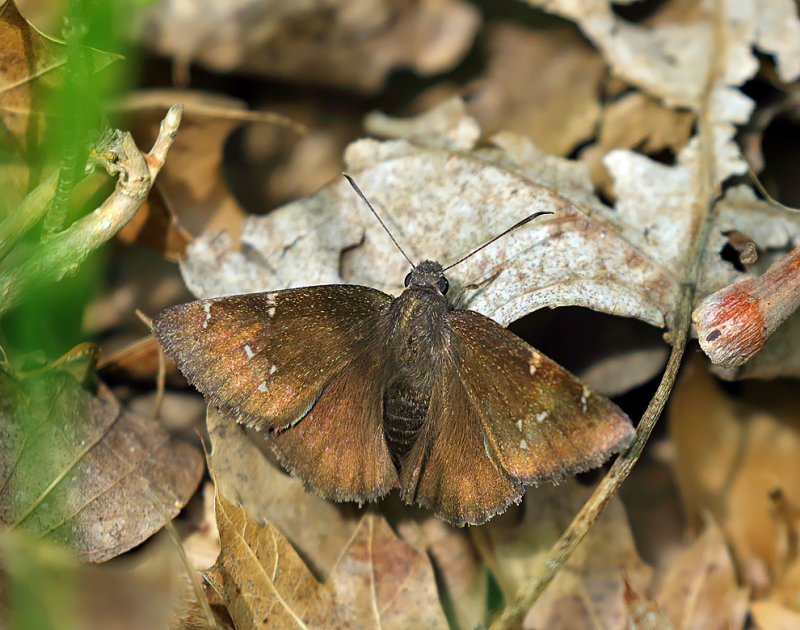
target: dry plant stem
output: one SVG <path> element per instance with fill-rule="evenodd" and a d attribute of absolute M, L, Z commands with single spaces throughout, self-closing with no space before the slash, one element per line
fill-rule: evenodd
<path fill-rule="evenodd" d="M 759 351 L 770 336 L 784 321 L 800 307 L 800 246 L 781 258 L 759 277 L 743 279 L 706 297 L 695 310 L 692 319 L 696 326 L 701 347 L 714 363 L 726 368 L 734 368 L 743 364 Z"/>
<path fill-rule="evenodd" d="M 589 531 L 594 522 L 628 476 L 640 456 L 673 388 L 686 344 L 688 329 L 688 312 L 691 290 L 686 286 L 683 292 L 679 314 L 674 331 L 675 339 L 668 362 L 660 383 L 637 428 L 637 434 L 629 449 L 619 456 L 593 493 L 549 552 L 538 575 L 524 586 L 515 599 L 490 626 L 491 630 L 508 630 L 520 627 L 527 613 Z"/>
<path fill-rule="evenodd" d="M 114 192 L 101 206 L 63 231 L 43 240 L 15 266 L 0 273 L 0 316 L 17 305 L 31 284 L 56 281 L 76 271 L 89 254 L 113 237 L 134 215 L 146 198 L 157 174 L 160 170 L 177 131 L 182 112 L 182 105 L 175 105 L 168 112 L 161 124 L 158 137 L 149 154 L 142 154 L 137 148 L 130 134 L 117 131 L 107 134 L 95 150 L 96 160 L 110 172 L 116 172 L 120 175 Z"/>

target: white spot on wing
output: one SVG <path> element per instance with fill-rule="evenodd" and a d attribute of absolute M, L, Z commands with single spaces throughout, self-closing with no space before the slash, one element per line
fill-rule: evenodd
<path fill-rule="evenodd" d="M 275 314 L 276 310 L 277 309 L 273 306 L 268 309 L 268 315 L 271 319 Z"/>
<path fill-rule="evenodd" d="M 246 344 L 244 347 L 244 350 L 248 358 L 252 358 L 254 355 L 254 353 L 250 346 Z"/>
<path fill-rule="evenodd" d="M 523 439 L 522 439 L 519 444 L 519 448 L 523 450 L 529 450 L 529 448 L 525 440 Z"/>
<path fill-rule="evenodd" d="M 535 374 L 536 370 L 537 369 L 535 365 L 531 363 L 529 366 L 529 371 L 531 376 L 533 376 Z"/>
<path fill-rule="evenodd" d="M 273 373 L 274 374 L 277 369 L 276 365 L 272 365 L 269 371 L 269 372 L 270 377 Z"/>
<path fill-rule="evenodd" d="M 517 423 L 517 425 L 520 431 L 522 431 L 523 421 L 521 420 L 520 419 Z"/>
<path fill-rule="evenodd" d="M 548 416 L 548 412 L 544 411 L 535 416 L 536 419 L 538 423 L 542 423 Z"/>
<path fill-rule="evenodd" d="M 273 297 L 273 294 L 269 293 L 265 293 L 264 296 L 265 302 L 268 307 L 272 307 L 276 306 L 276 303 Z"/>
<path fill-rule="evenodd" d="M 262 392 L 266 392 L 267 390 L 266 381 L 262 381 L 258 386 L 257 389 Z"/>
<path fill-rule="evenodd" d="M 587 411 L 587 403 L 588 399 L 591 394 L 591 392 L 587 386 L 583 384 L 582 390 L 581 401 L 582 405 L 582 409 L 584 413 Z"/>
<path fill-rule="evenodd" d="M 206 303 L 204 304 L 203 305 L 203 309 L 205 313 L 205 320 L 203 323 L 203 328 L 206 329 L 211 318 L 210 309 L 211 309 L 211 305 L 210 303 Z"/>

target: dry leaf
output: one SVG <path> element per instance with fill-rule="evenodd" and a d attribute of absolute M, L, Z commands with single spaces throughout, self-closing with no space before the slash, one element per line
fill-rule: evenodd
<path fill-rule="evenodd" d="M 224 600 L 238 629 L 300 627 L 328 628 L 345 627 L 406 628 L 446 628 L 447 624 L 439 606 L 432 568 L 426 556 L 404 543 L 393 534 L 384 520 L 372 515 L 365 515 L 325 583 L 317 580 L 285 537 L 271 524 L 258 525 L 243 508 L 233 504 L 218 492 L 216 509 L 223 550 L 216 564 L 204 574 Z"/>
<path fill-rule="evenodd" d="M 781 560 L 777 543 L 782 524 L 771 508 L 770 495 L 778 489 L 791 505 L 800 505 L 800 423 L 796 403 L 796 390 L 771 395 L 770 412 L 761 405 L 732 400 L 716 386 L 707 371 L 695 362 L 687 367 L 675 391 L 669 413 L 670 432 L 676 448 L 676 474 L 687 514 L 696 528 L 702 514 L 708 512 L 720 523 L 731 543 L 734 556 L 746 582 L 758 592 L 767 591 Z M 783 410 L 776 407 L 776 401 L 787 401 Z"/>
<path fill-rule="evenodd" d="M 568 155 L 575 146 L 592 138 L 601 110 L 599 99 L 599 86 L 606 67 L 601 58 L 574 29 L 542 30 L 527 29 L 512 23 L 490 25 L 486 36 L 489 60 L 487 74 L 475 81 L 467 107 L 469 114 L 475 117 L 486 135 L 491 135 L 501 130 L 513 131 L 529 137 L 543 151 L 557 155 Z"/>
<path fill-rule="evenodd" d="M 198 234 L 205 230 L 212 232 L 226 230 L 236 239 L 244 213 L 225 182 L 222 165 L 224 143 L 232 131 L 243 123 L 241 114 L 249 114 L 243 102 L 238 99 L 198 92 L 173 90 L 157 91 L 136 94 L 128 104 L 132 109 L 131 127 L 138 142 L 145 143 L 154 137 L 167 102 L 184 102 L 185 111 L 181 127 L 170 152 L 170 158 L 162 170 L 156 186 L 166 205 L 190 234 Z"/>
<path fill-rule="evenodd" d="M 202 519 L 188 536 L 182 542 L 187 559 L 191 567 L 198 570 L 206 569 L 212 566 L 220 552 L 220 538 L 215 516 L 215 489 L 212 482 L 209 481 L 203 484 L 202 492 L 203 500 L 203 508 Z"/>
<path fill-rule="evenodd" d="M 47 628 L 91 630 L 151 630 L 155 628 L 166 628 L 178 605 L 182 569 L 174 545 L 149 545 L 147 558 L 138 563 L 112 562 L 99 566 L 81 564 L 66 551 L 46 541 L 31 539 L 26 532 L 6 530 L 0 533 L 0 581 L 3 585 L 0 607 L 0 625 L 4 628 Z M 10 613 L 15 625 L 4 618 Z"/>
<path fill-rule="evenodd" d="M 666 615 L 662 612 L 657 603 L 649 599 L 632 588 L 629 583 L 625 580 L 625 599 L 628 610 L 628 626 L 629 630 L 676 630 Z"/>
<path fill-rule="evenodd" d="M 203 470 L 202 458 L 196 449 L 187 444 L 171 440 L 155 423 L 133 415 L 84 391 L 72 376 L 57 371 L 18 380 L 0 372 L 0 387 L 3 401 L 0 411 L 2 456 L 0 460 L 0 522 L 62 544 L 87 561 L 102 562 L 139 544 L 164 525 L 164 518 L 176 515 L 195 489 Z"/>
<path fill-rule="evenodd" d="M 727 548 L 723 534 L 719 527 L 711 521 L 697 540 L 671 564 L 658 592 L 656 599 L 661 609 L 677 628 L 684 630 L 734 630 L 744 628 L 748 599 L 748 589 L 738 587 L 735 569 Z"/>
<path fill-rule="evenodd" d="M 689 139 L 695 117 L 689 110 L 668 108 L 655 99 L 640 92 L 629 92 L 610 104 L 604 109 L 597 142 L 587 147 L 580 152 L 581 159 L 589 164 L 593 180 L 597 188 L 605 192 L 608 196 L 612 195 L 612 183 L 602 164 L 603 157 L 612 149 L 633 149 L 652 156 L 668 148 L 675 155 L 685 146 Z"/>
<path fill-rule="evenodd" d="M 278 125 L 250 125 L 244 129 L 239 152 L 232 157 L 237 167 L 229 169 L 231 186 L 246 207 L 266 210 L 313 193 L 343 171 L 342 154 L 346 145 L 363 134 L 360 120 L 354 120 L 351 110 L 342 112 L 331 107 L 325 95 L 303 94 L 287 103 L 268 101 L 263 106 L 306 125 L 307 131 L 302 134 Z"/>
<path fill-rule="evenodd" d="M 796 630 L 800 625 L 800 612 L 794 611 L 778 603 L 767 601 L 757 601 L 750 604 L 750 613 L 755 623 L 758 630 Z"/>
<path fill-rule="evenodd" d="M 471 630 L 479 624 L 488 625 L 488 614 L 489 570 L 483 562 L 472 540 L 469 529 L 453 527 L 430 515 L 422 517 L 416 516 L 418 521 L 400 518 L 396 526 L 399 535 L 406 541 L 429 555 L 436 573 L 440 600 L 453 630 Z"/>
<path fill-rule="evenodd" d="M 219 492 L 226 496 L 234 497 L 255 519 L 270 523 L 288 538 L 317 576 L 324 577 L 329 574 L 343 548 L 352 535 L 357 523 L 358 512 L 352 505 L 338 505 L 306 492 L 301 481 L 286 474 L 276 464 L 271 463 L 247 435 L 244 428 L 223 417 L 213 407 L 209 407 L 207 420 L 212 449 L 209 459 L 209 467 L 217 481 Z"/>
<path fill-rule="evenodd" d="M 158 52 L 175 59 L 179 81 L 185 81 L 187 64 L 195 62 L 221 73 L 236 70 L 366 91 L 378 89 L 392 69 L 405 67 L 425 76 L 448 70 L 462 57 L 470 45 L 479 21 L 479 14 L 474 7 L 460 0 L 424 0 L 399 4 L 391 0 L 329 0 L 321 4 L 299 3 L 289 0 L 260 3 L 249 0 L 226 3 L 209 1 L 186 4 L 176 0 L 164 0 L 142 16 L 138 35 Z"/>
<path fill-rule="evenodd" d="M 628 22 L 615 14 L 610 1 L 602 0 L 526 0 L 530 4 L 577 22 L 586 36 L 595 44 L 616 73 L 628 82 L 661 99 L 669 107 L 680 105 L 698 109 L 704 99 L 710 69 L 721 72 L 719 94 L 711 100 L 718 106 L 725 100 L 723 93 L 730 90 L 726 86 L 739 85 L 755 73 L 758 63 L 751 47 L 773 54 L 782 79 L 788 82 L 800 76 L 800 23 L 795 9 L 786 0 L 772 0 L 756 3 L 725 2 L 703 5 L 701 9 L 690 13 L 666 10 L 648 27 Z M 726 54 L 726 59 L 717 59 L 718 54 Z"/>
<path fill-rule="evenodd" d="M 581 544 L 531 610 L 525 620 L 524 628 L 546 628 L 550 630 L 576 628 L 626 628 L 627 606 L 625 599 L 625 580 L 638 591 L 644 591 L 650 581 L 651 569 L 638 557 L 623 506 L 618 500 L 613 499 Z M 540 569 L 539 565 L 572 516 L 589 496 L 591 490 L 570 482 L 555 488 L 540 488 L 526 495 L 524 518 L 519 522 L 514 522 L 514 513 L 494 519 L 485 530 L 492 542 L 496 577 L 508 599 Z"/>
<path fill-rule="evenodd" d="M 185 255 L 186 247 L 191 241 L 191 236 L 178 221 L 157 185 L 148 198 L 136 214 L 117 235 L 118 239 L 124 243 L 141 245 L 155 250 L 164 254 L 167 259 L 177 261 Z"/>
<path fill-rule="evenodd" d="M 0 6 L 0 143 L 3 147 L 3 167 L 0 171 L 0 187 L 4 191 L 0 201 L 0 216 L 4 216 L 21 202 L 27 192 L 40 182 L 34 176 L 42 170 L 31 172 L 29 162 L 40 148 L 45 136 L 55 96 L 63 85 L 67 58 L 66 45 L 41 33 L 20 14 L 13 0 L 4 0 Z M 87 59 L 97 73 L 121 56 L 87 48 Z"/>
<path fill-rule="evenodd" d="M 41 33 L 20 14 L 13 0 L 4 0 L 0 10 L 0 41 L 2 45 L 2 63 L 0 67 L 0 117 L 4 130 L 5 141 L 11 141 L 17 150 L 24 154 L 33 149 L 42 141 L 46 123 L 45 112 L 42 108 L 55 93 L 63 84 L 67 56 L 65 44 Z M 122 57 L 115 54 L 87 48 L 93 70 L 97 72 Z"/>

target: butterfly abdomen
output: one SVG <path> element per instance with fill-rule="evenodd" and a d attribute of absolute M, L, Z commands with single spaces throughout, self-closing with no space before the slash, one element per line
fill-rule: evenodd
<path fill-rule="evenodd" d="M 383 430 L 387 445 L 396 467 L 409 451 L 415 442 L 427 414 L 430 401 L 430 388 L 421 388 L 403 379 L 392 380 L 384 393 Z"/>

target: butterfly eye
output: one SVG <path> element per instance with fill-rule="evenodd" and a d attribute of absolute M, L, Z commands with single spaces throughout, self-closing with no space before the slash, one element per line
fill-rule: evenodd
<path fill-rule="evenodd" d="M 437 284 L 439 290 L 443 295 L 446 294 L 449 288 L 449 283 L 446 277 L 442 276 L 439 280 Z"/>
<path fill-rule="evenodd" d="M 405 278 L 404 281 L 404 286 L 407 287 L 410 285 L 412 276 L 412 272 L 409 272 Z"/>

